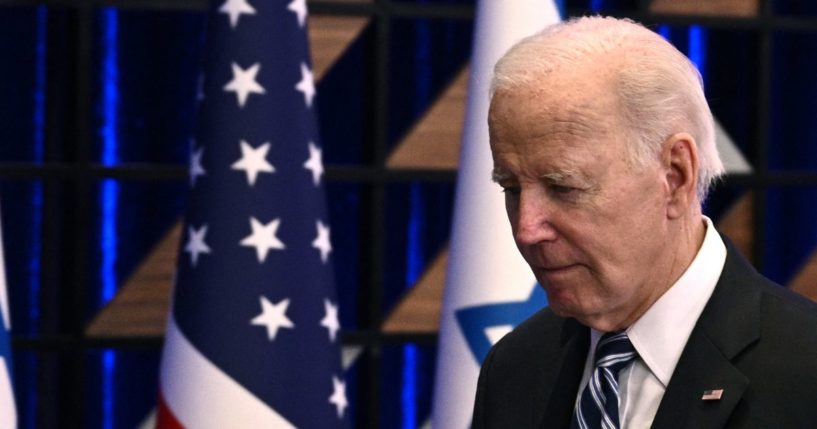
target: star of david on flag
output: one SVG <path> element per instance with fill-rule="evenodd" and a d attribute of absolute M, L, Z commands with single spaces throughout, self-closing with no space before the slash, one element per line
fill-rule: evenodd
<path fill-rule="evenodd" d="M 486 304 L 469 307 L 465 307 L 455 311 L 457 323 L 463 334 L 476 362 L 483 362 L 491 347 L 495 343 L 519 324 L 537 311 L 545 307 L 547 303 L 547 297 L 541 286 L 537 284 L 532 289 L 530 295 L 526 300 Z"/>
<path fill-rule="evenodd" d="M 320 138 L 315 115 L 316 90 L 311 69 L 306 31 L 307 4 L 302 0 L 218 0 L 210 4 L 206 66 L 199 93 L 200 104 L 197 131 L 191 146 L 189 195 L 172 307 L 162 359 L 157 428 L 291 427 L 308 428 L 348 427 L 349 407 L 341 362 L 338 311 L 332 266 L 331 225 L 327 217 Z"/>

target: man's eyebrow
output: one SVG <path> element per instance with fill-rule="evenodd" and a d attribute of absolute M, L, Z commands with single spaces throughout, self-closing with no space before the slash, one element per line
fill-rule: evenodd
<path fill-rule="evenodd" d="M 497 167 L 494 167 L 491 174 L 491 178 L 493 182 L 498 183 L 511 179 L 513 177 L 512 174 Z"/>
<path fill-rule="evenodd" d="M 540 175 L 540 179 L 541 179 L 553 182 L 562 182 L 568 179 L 575 178 L 583 178 L 583 175 L 574 170 L 561 170 L 557 171 L 551 172 Z"/>
<path fill-rule="evenodd" d="M 588 172 L 583 170 L 579 167 L 574 165 L 565 165 L 553 168 L 539 176 L 540 179 L 555 182 L 560 182 L 570 180 L 592 181 L 592 176 L 588 175 Z"/>
<path fill-rule="evenodd" d="M 570 169 L 564 169 L 566 170 L 561 170 L 545 173 L 539 176 L 540 179 L 552 182 L 563 182 L 569 179 L 583 179 L 586 177 L 576 170 Z M 514 175 L 496 166 L 492 171 L 491 177 L 493 182 L 499 183 L 505 181 L 510 180 L 514 178 Z"/>

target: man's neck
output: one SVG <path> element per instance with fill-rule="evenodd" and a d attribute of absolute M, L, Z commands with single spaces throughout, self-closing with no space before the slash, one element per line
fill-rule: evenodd
<path fill-rule="evenodd" d="M 617 315 L 605 315 L 604 319 L 581 321 L 585 325 L 602 332 L 623 331 L 634 323 L 659 299 L 670 289 L 689 267 L 702 245 L 706 232 L 706 224 L 703 219 L 701 212 L 699 210 L 686 217 L 677 219 L 668 235 L 667 243 L 673 248 L 657 258 L 655 265 L 657 273 L 651 282 L 649 293 L 644 296 L 636 307 L 630 308 L 628 312 Z"/>

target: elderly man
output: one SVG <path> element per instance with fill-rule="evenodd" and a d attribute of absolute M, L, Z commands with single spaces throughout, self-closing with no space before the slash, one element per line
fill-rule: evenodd
<path fill-rule="evenodd" d="M 484 362 L 479 381 L 473 419 L 474 428 L 695 428 L 748 427 L 793 428 L 817 427 L 817 307 L 757 274 L 700 211 L 708 189 L 723 170 L 715 145 L 712 116 L 705 99 L 699 75 L 687 58 L 655 33 L 631 21 L 594 17 L 568 21 L 518 43 L 496 64 L 489 119 L 494 180 L 504 189 L 508 216 L 518 248 L 547 294 L 550 307 L 537 313 L 496 344 Z"/>

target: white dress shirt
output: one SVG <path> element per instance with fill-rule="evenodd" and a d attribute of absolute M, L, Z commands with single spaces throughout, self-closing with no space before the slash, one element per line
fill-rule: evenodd
<path fill-rule="evenodd" d="M 626 332 L 638 355 L 632 364 L 621 371 L 619 375 L 620 396 L 621 400 L 619 405 L 621 429 L 645 429 L 651 426 L 664 393 L 691 332 L 710 297 L 721 274 L 726 258 L 726 248 L 710 219 L 705 216 L 706 232 L 702 245 L 689 267 L 669 290 L 664 293 Z M 594 368 L 594 351 L 602 333 L 591 328 L 591 342 L 577 399 L 578 402 Z"/>

